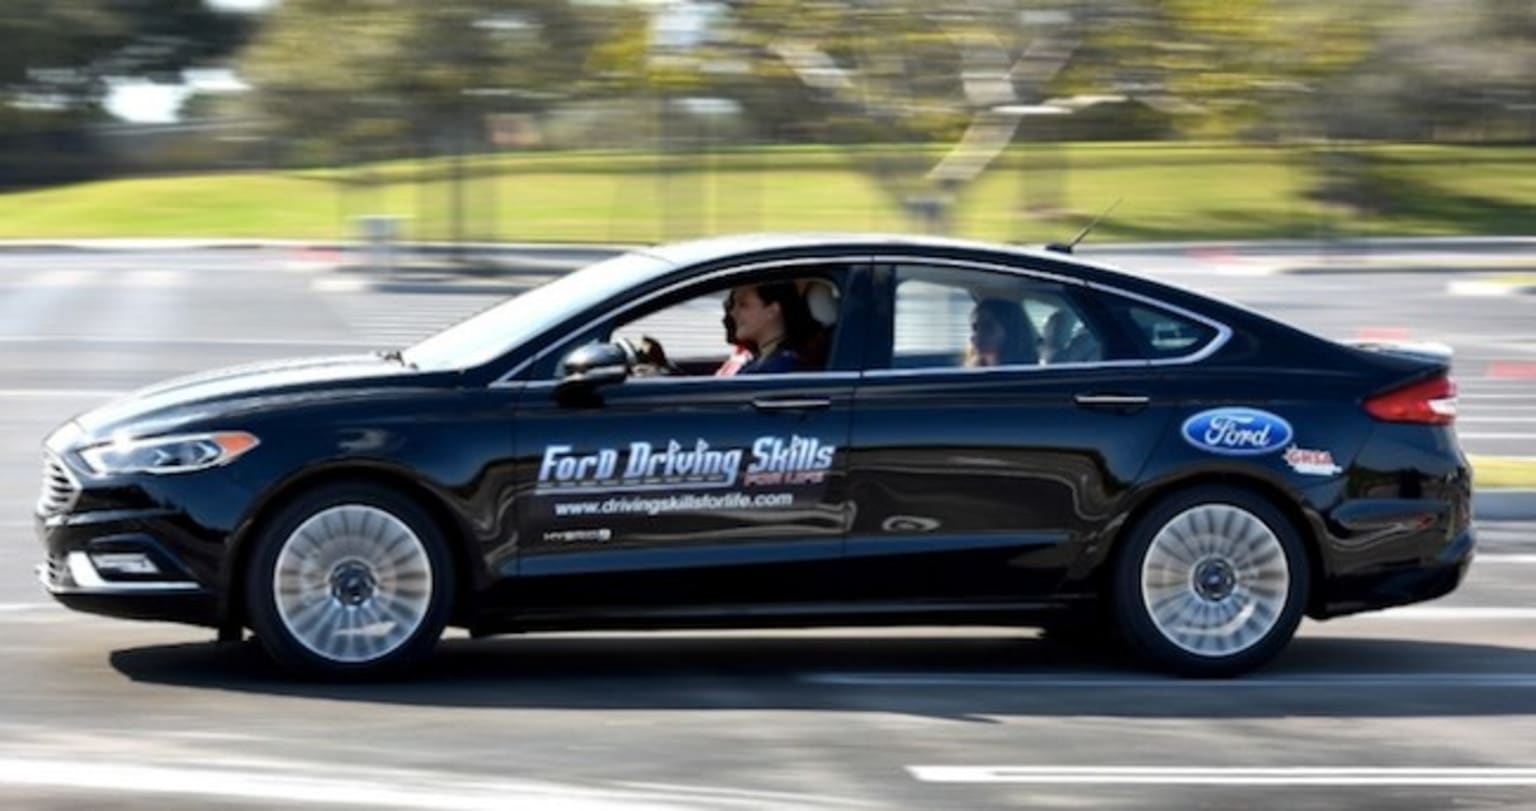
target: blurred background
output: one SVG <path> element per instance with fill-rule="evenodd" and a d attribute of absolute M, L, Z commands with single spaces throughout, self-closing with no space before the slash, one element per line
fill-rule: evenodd
<path fill-rule="evenodd" d="M 1510 0 L 916 0 L 9 0 L 0 9 L 0 238 L 175 237 L 354 238 L 369 222 L 405 239 L 456 243 L 497 241 L 648 242 L 743 230 L 900 230 L 1026 242 L 1067 238 L 1119 200 L 1093 236 L 1096 241 L 1533 234 L 1536 188 L 1536 3 Z"/>

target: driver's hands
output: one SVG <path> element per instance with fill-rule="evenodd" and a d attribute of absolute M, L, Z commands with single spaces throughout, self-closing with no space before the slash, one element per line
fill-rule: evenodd
<path fill-rule="evenodd" d="M 649 336 L 643 336 L 637 344 L 638 357 L 641 362 L 664 367 L 668 362 L 663 348 L 660 342 Z"/>
<path fill-rule="evenodd" d="M 653 367 L 661 374 L 672 375 L 682 374 L 681 370 L 668 359 L 664 349 L 659 341 L 647 335 L 642 337 L 636 344 L 638 363 Z"/>

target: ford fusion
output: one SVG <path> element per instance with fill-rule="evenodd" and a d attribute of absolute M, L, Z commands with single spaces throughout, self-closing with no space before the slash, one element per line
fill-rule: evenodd
<path fill-rule="evenodd" d="M 1266 663 L 1288 643 L 1299 623 L 1435 598 L 1456 588 L 1473 555 L 1469 467 L 1458 445 L 1449 353 L 1433 346 L 1337 344 L 1239 307 L 1050 251 L 895 237 L 742 237 L 678 244 L 622 255 L 559 278 L 398 352 L 269 363 L 202 374 L 151 387 L 70 420 L 46 439 L 36 525 L 48 555 L 39 575 L 56 600 L 82 612 L 208 625 L 228 640 L 249 628 L 278 663 L 314 675 L 362 675 L 396 670 L 424 659 L 449 624 L 479 635 L 547 630 L 973 623 L 1071 628 L 1116 635 L 1152 666 L 1191 676 L 1232 676 Z"/>

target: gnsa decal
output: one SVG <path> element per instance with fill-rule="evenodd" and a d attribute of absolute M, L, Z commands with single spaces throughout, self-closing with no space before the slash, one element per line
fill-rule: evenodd
<path fill-rule="evenodd" d="M 1238 456 L 1261 455 L 1274 452 L 1289 444 L 1293 435 L 1292 427 L 1285 419 L 1266 411 L 1248 408 L 1228 407 L 1203 411 L 1187 419 L 1181 428 L 1184 440 L 1199 449 L 1218 454 Z"/>
<path fill-rule="evenodd" d="M 836 447 L 813 437 L 792 437 L 766 436 L 755 439 L 749 449 L 717 449 L 701 438 L 687 446 L 674 439 L 660 446 L 644 441 L 630 443 L 626 448 L 601 448 L 592 453 L 574 454 L 571 445 L 550 445 L 545 448 L 540 467 L 536 492 L 567 491 L 637 491 L 688 488 L 731 488 L 741 482 L 746 485 L 781 484 L 815 484 L 823 482 L 833 462 Z"/>

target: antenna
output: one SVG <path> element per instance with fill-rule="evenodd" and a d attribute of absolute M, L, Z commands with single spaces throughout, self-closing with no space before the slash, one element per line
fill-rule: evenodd
<path fill-rule="evenodd" d="M 1045 250 L 1068 254 L 1073 254 L 1075 248 L 1101 221 L 1118 207 L 1123 201 L 1123 196 L 1110 205 L 1085 227 L 1068 243 L 1048 243 Z"/>

